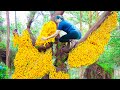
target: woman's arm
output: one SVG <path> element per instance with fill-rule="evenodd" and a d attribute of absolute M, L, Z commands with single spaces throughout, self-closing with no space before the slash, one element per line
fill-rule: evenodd
<path fill-rule="evenodd" d="M 57 36 L 60 32 L 60 30 L 57 30 L 54 34 L 48 37 L 43 37 L 42 40 L 46 40 Z"/>

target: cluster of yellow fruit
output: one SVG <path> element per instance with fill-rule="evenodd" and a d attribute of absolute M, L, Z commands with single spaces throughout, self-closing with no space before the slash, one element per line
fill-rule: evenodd
<path fill-rule="evenodd" d="M 18 51 L 14 60 L 14 64 L 15 68 L 14 74 L 12 76 L 13 79 L 25 79 L 23 78 L 27 79 L 30 78 L 28 79 L 40 78 L 42 77 L 49 72 L 49 69 L 52 62 L 52 50 L 50 49 L 45 52 L 39 52 L 32 44 L 32 42 L 30 38 L 29 32 L 26 30 L 24 30 L 22 36 L 20 36 L 15 35 L 14 40 L 15 42 L 18 41 L 19 38 L 18 49 Z M 17 36 L 17 38 L 15 37 Z"/>
<path fill-rule="evenodd" d="M 55 38 L 51 38 L 47 40 L 41 40 L 42 37 L 47 37 L 55 33 L 55 32 L 57 28 L 56 24 L 54 23 L 56 22 L 50 21 L 46 23 L 45 23 L 40 31 L 39 37 L 38 35 L 35 45 L 37 46 L 44 45 L 45 45 L 49 42 L 54 42 L 55 40 Z"/>
<path fill-rule="evenodd" d="M 97 61 L 97 60 L 102 53 L 103 53 L 105 45 L 107 44 L 110 38 L 110 32 L 114 30 L 117 25 L 117 12 L 112 12 L 110 16 L 108 16 L 98 29 L 91 34 L 86 40 L 87 41 L 81 42 L 83 43 L 78 44 L 78 46 L 72 50 L 69 54 L 68 61 L 69 66 L 72 67 L 88 66 L 88 65 L 92 64 Z"/>
<path fill-rule="evenodd" d="M 14 34 L 13 43 L 14 41 L 13 46 L 16 47 L 19 43 L 19 36 L 16 32 L 16 34 Z"/>
<path fill-rule="evenodd" d="M 70 77 L 70 75 L 69 74 L 62 71 L 60 71 L 56 72 L 56 70 L 55 66 L 52 66 L 49 74 L 49 79 L 69 79 Z"/>
<path fill-rule="evenodd" d="M 28 31 L 27 30 L 27 29 L 23 31 L 22 36 L 20 36 L 16 34 L 14 36 L 14 43 L 15 45 L 18 44 L 18 51 L 15 57 L 14 62 L 15 70 L 12 76 L 12 79 L 37 79 L 41 78 L 45 75 L 48 74 L 50 75 L 50 79 L 68 79 L 69 77 L 69 75 L 63 72 L 56 72 L 56 69 L 53 64 L 52 59 L 52 50 L 51 48 L 49 49 L 45 52 L 39 52 L 32 44 L 32 40 L 30 39 L 30 35 Z"/>

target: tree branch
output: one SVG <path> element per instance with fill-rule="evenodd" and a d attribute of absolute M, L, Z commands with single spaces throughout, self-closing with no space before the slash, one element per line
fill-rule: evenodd
<path fill-rule="evenodd" d="M 36 11 L 30 11 L 30 15 L 29 13 L 28 19 L 27 28 L 30 28 L 33 21 L 34 17 L 36 13 Z"/>
<path fill-rule="evenodd" d="M 99 27 L 104 21 L 107 17 L 109 14 L 110 16 L 110 12 L 112 11 L 105 11 L 101 16 L 97 22 L 89 29 L 85 35 L 80 41 L 79 43 L 80 43 L 86 40 L 89 35 L 98 28 L 99 28 Z"/>
<path fill-rule="evenodd" d="M 30 13 L 28 17 L 27 29 L 30 34 L 30 38 L 32 39 L 32 44 L 35 45 L 35 38 L 32 33 L 30 29 L 32 23 L 34 19 L 34 17 L 37 11 L 30 11 Z"/>

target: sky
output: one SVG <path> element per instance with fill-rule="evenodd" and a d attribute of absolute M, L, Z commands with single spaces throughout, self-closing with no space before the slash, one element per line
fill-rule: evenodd
<path fill-rule="evenodd" d="M 26 23 L 27 21 L 26 14 L 27 16 L 28 11 L 16 11 L 16 18 L 20 20 L 22 23 Z M 9 11 L 10 24 L 11 23 L 15 23 L 15 11 Z M 2 15 L 5 20 L 4 24 L 6 24 L 6 12 L 4 11 Z"/>
<path fill-rule="evenodd" d="M 29 11 L 16 11 L 16 16 L 17 20 L 18 20 L 24 25 L 26 25 L 27 21 L 27 13 L 28 15 Z M 10 24 L 11 23 L 15 23 L 15 11 L 9 11 Z M 7 24 L 6 19 L 6 11 L 3 11 L 2 16 L 4 17 L 5 21 L 3 24 L 6 25 Z M 42 21 L 44 19 L 42 18 L 44 17 L 40 16 L 35 20 L 39 20 Z M 80 27 L 80 25 L 78 24 L 75 26 Z M 87 26 L 83 24 L 83 27 L 85 27 Z M 100 14 L 104 12 L 102 11 L 101 11 Z M 68 18 L 68 14 L 65 13 L 67 16 Z M 34 22 L 31 24 L 34 25 Z M 64 16 L 65 16 L 65 15 L 64 14 Z"/>

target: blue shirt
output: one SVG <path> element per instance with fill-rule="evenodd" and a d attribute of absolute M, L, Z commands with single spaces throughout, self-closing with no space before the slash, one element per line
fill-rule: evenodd
<path fill-rule="evenodd" d="M 63 20 L 59 23 L 58 28 L 58 30 L 62 30 L 66 32 L 66 33 L 70 33 L 68 32 L 75 30 L 79 31 L 78 28 L 77 28 L 72 24 L 69 22 L 65 20 Z"/>

